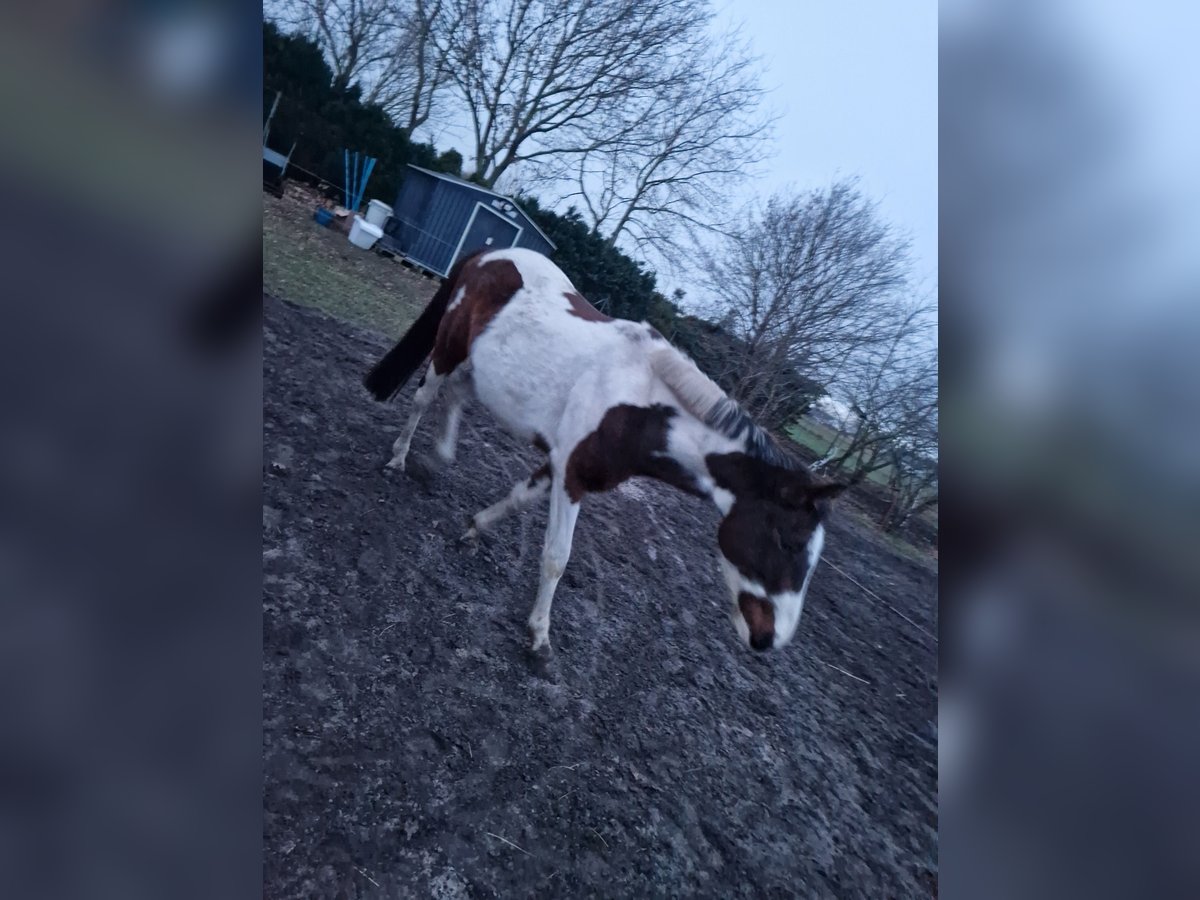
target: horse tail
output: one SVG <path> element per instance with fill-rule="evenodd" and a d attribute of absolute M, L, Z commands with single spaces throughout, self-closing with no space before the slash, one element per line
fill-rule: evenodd
<path fill-rule="evenodd" d="M 396 345 L 375 364 L 363 378 L 363 384 L 377 401 L 390 400 L 400 391 L 434 348 L 440 324 L 446 312 L 463 267 L 478 254 L 472 254 L 459 260 L 453 267 L 424 310 Z"/>

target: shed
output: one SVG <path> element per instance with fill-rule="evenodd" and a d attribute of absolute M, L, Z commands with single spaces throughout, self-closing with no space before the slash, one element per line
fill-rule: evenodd
<path fill-rule="evenodd" d="M 482 247 L 505 248 L 514 246 L 528 248 L 549 256 L 557 248 L 516 202 L 487 188 L 444 173 L 436 172 L 409 164 L 393 207 L 393 214 L 385 224 L 381 247 L 441 276 L 446 276 L 458 258 Z"/>

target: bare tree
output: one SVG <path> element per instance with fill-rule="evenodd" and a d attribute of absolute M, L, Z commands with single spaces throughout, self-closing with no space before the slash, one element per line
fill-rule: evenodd
<path fill-rule="evenodd" d="M 396 124 L 411 133 L 429 120 L 448 81 L 448 60 L 435 35 L 452 32 L 457 25 L 455 5 L 449 0 L 271 0 L 264 7 L 268 15 L 297 32 L 315 39 L 322 49 L 333 72 L 333 88 L 344 90 L 357 83 L 362 88 L 364 102 L 380 104 Z"/>
<path fill-rule="evenodd" d="M 333 72 L 333 87 L 342 91 L 361 79 L 365 72 L 388 64 L 395 52 L 400 9 L 394 0 L 270 0 L 265 8 L 272 17 L 300 33 L 314 38 L 323 50 Z"/>
<path fill-rule="evenodd" d="M 462 11 L 449 0 L 411 0 L 410 4 L 397 17 L 397 25 L 392 34 L 392 53 L 378 69 L 364 74 L 370 85 L 365 100 L 381 104 L 396 124 L 412 133 L 434 116 L 440 98 L 450 82 L 447 42 L 438 40 L 438 35 L 453 32 L 460 24 L 458 17 Z"/>
<path fill-rule="evenodd" d="M 690 42 L 708 23 L 710 15 L 706 0 L 448 0 L 458 27 L 433 31 L 434 41 L 448 63 L 448 74 L 467 112 L 473 129 L 475 176 L 488 187 L 518 162 L 591 153 L 623 139 L 617 124 L 625 104 L 664 84 L 664 60 L 670 60 L 672 47 Z"/>
<path fill-rule="evenodd" d="M 569 198 L 579 197 L 590 224 L 613 245 L 623 238 L 634 251 L 652 249 L 668 259 L 679 258 L 680 234 L 721 227 L 718 211 L 727 194 L 763 160 L 773 117 L 764 110 L 758 62 L 736 32 L 714 39 L 705 31 L 673 50 L 674 66 L 654 89 L 628 102 L 614 140 L 581 153 L 570 174 L 577 186 Z"/>
<path fill-rule="evenodd" d="M 939 501 L 938 444 L 938 417 L 935 409 L 933 414 L 924 419 L 905 445 L 893 445 L 890 453 L 892 466 L 888 483 L 893 498 L 879 521 L 884 531 L 896 531 L 903 527 L 915 516 L 936 505 Z"/>
<path fill-rule="evenodd" d="M 837 454 L 830 454 L 829 465 L 849 474 L 852 482 L 859 482 L 869 475 L 890 465 L 894 449 L 910 446 L 938 408 L 937 363 L 927 306 L 913 303 L 907 307 L 899 307 L 889 328 L 890 335 L 883 344 L 864 346 L 850 358 L 839 381 L 840 390 L 849 400 L 856 419 L 848 439 L 839 438 Z"/>
<path fill-rule="evenodd" d="M 822 381 L 835 380 L 854 356 L 872 348 L 885 348 L 895 335 L 897 305 L 909 271 L 908 244 L 879 218 L 875 205 L 862 195 L 852 179 L 798 196 L 775 195 L 762 210 L 751 212 L 711 256 L 706 271 L 707 290 L 716 300 L 712 318 L 723 321 L 739 341 L 739 350 L 730 360 L 734 396 L 752 413 L 768 421 L 778 418 L 795 399 L 796 372 Z"/>

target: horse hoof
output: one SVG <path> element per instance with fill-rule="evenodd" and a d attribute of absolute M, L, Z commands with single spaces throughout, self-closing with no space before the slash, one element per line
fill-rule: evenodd
<path fill-rule="evenodd" d="M 548 642 L 535 649 L 529 649 L 526 654 L 531 674 L 541 679 L 552 682 L 559 682 L 560 674 L 555 661 L 556 657 L 550 644 Z"/>
<path fill-rule="evenodd" d="M 468 526 L 466 531 L 460 539 L 460 543 L 476 543 L 480 535 L 479 529 L 476 525 L 474 516 L 468 519 Z"/>
<path fill-rule="evenodd" d="M 423 454 L 414 456 L 404 469 L 409 477 L 424 487 L 428 487 L 433 483 L 440 471 L 437 465 L 433 463 L 431 458 Z"/>
<path fill-rule="evenodd" d="M 459 540 L 460 544 L 464 549 L 467 556 L 471 558 L 475 558 L 479 552 L 480 546 L 479 533 L 473 528 L 467 531 Z"/>
<path fill-rule="evenodd" d="M 404 472 L 406 468 L 406 463 L 405 459 L 398 457 L 394 457 L 385 465 L 384 469 L 385 473 L 389 471 L 395 471 Z"/>

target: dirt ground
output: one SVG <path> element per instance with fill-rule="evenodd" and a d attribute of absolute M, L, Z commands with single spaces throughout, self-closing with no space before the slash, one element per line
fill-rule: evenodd
<path fill-rule="evenodd" d="M 756 655 L 737 644 L 715 558 L 716 511 L 695 499 L 642 480 L 584 503 L 572 558 L 556 596 L 550 631 L 556 650 L 552 678 L 538 677 L 528 668 L 525 623 L 535 590 L 545 512 L 536 508 L 502 522 L 474 556 L 458 542 L 469 515 L 497 499 L 540 462 L 538 453 L 501 433 L 480 410 L 467 415 L 456 467 L 438 471 L 416 459 L 416 474 L 384 475 L 382 467 L 414 386 L 393 405 L 375 404 L 360 386 L 361 374 L 393 340 L 268 296 L 264 329 L 264 639 L 265 897 L 909 897 L 937 895 L 936 644 L 936 571 L 896 554 L 848 514 L 831 520 L 824 557 L 920 625 L 917 629 L 822 562 L 794 643 L 776 654 Z M 412 455 L 429 459 L 437 412 L 418 431 Z"/>

